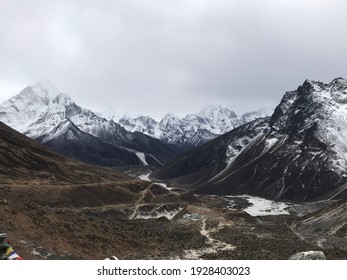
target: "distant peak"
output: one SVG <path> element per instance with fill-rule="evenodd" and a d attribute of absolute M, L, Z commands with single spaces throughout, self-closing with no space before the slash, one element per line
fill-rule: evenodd
<path fill-rule="evenodd" d="M 306 90 L 312 88 L 310 89 L 318 90 L 326 88 L 333 86 L 336 89 L 342 89 L 347 87 L 347 80 L 341 77 L 339 77 L 334 79 L 328 84 L 326 84 L 320 81 L 315 81 L 307 79 L 305 81 L 301 87 L 302 87 Z"/>
<path fill-rule="evenodd" d="M 345 78 L 339 77 L 334 79 L 333 78 L 332 82 L 347 82 L 347 80 Z"/>
<path fill-rule="evenodd" d="M 135 120 L 151 120 L 155 121 L 153 118 L 147 115 L 142 115 L 137 117 L 136 116 Z"/>
<path fill-rule="evenodd" d="M 332 80 L 331 84 L 336 85 L 347 85 L 347 80 L 341 77 L 337 77 L 339 78 L 334 78 L 336 79 Z"/>
<path fill-rule="evenodd" d="M 304 93 L 308 93 L 314 91 L 321 90 L 321 88 L 325 86 L 324 85 L 322 82 L 306 79 L 302 85 L 298 87 L 298 88 L 300 94 Z"/>
<path fill-rule="evenodd" d="M 107 109 L 101 112 L 99 112 L 96 114 L 108 120 L 112 120 L 116 122 L 119 122 L 119 120 L 123 119 L 136 118 L 134 116 L 125 110 L 117 109 L 116 109 L 109 107 Z"/>
<path fill-rule="evenodd" d="M 310 86 L 320 83 L 309 79 L 306 79 L 303 84 L 303 86 L 307 85 Z"/>
<path fill-rule="evenodd" d="M 162 118 L 165 119 L 177 119 L 177 117 L 175 117 L 172 113 L 168 113 Z"/>
<path fill-rule="evenodd" d="M 199 114 L 205 116 L 209 116 L 220 112 L 228 115 L 233 118 L 237 117 L 237 116 L 234 111 L 233 111 L 230 109 L 225 105 L 207 105 L 201 110 Z"/>
<path fill-rule="evenodd" d="M 69 103 L 73 103 L 73 102 L 70 96 L 67 95 L 63 93 L 59 93 L 58 91 L 57 95 L 54 96 L 53 103 L 62 103 L 60 102 Z"/>
<path fill-rule="evenodd" d="M 260 107 L 259 109 L 252 111 L 244 113 L 243 116 L 248 115 L 256 115 L 260 117 L 262 117 L 271 116 L 273 113 L 275 108 L 274 107 L 264 106 L 265 107 Z"/>
<path fill-rule="evenodd" d="M 42 82 L 37 82 L 32 84 L 27 87 L 27 89 L 31 89 L 34 93 L 40 96 L 56 97 L 57 96 L 60 94 L 58 90 L 55 88 L 53 84 L 48 81 L 40 81 Z"/>

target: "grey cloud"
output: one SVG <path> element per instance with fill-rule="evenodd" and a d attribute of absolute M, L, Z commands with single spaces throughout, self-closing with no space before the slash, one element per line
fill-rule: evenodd
<path fill-rule="evenodd" d="M 345 15 L 347 4 L 345 0 L 324 1 L 320 0 L 263 0 L 234 1 L 220 0 L 154 0 L 138 1 L 132 0 L 106 1 L 42 1 L 9 0 L 0 2 L 0 85 L 10 83 L 20 85 L 45 78 L 52 81 L 60 90 L 67 93 L 81 105 L 97 110 L 112 107 L 140 114 L 159 116 L 169 111 L 180 115 L 196 111 L 207 104 L 225 104 L 239 112 L 255 109 L 268 104 L 275 105 L 286 90 L 294 89 L 307 78 L 327 82 L 338 76 L 347 76 L 347 19 Z M 8 96 L 0 91 L 0 100 Z"/>

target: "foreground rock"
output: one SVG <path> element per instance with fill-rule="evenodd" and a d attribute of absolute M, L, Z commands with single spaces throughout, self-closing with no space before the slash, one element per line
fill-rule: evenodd
<path fill-rule="evenodd" d="M 290 257 L 289 260 L 326 260 L 326 257 L 324 253 L 320 251 L 309 251 L 305 252 L 300 252 Z"/>

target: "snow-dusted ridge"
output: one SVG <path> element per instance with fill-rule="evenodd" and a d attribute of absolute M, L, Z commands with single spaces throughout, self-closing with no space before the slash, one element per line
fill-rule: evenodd
<path fill-rule="evenodd" d="M 120 136 L 122 140 L 127 138 L 127 134 L 125 130 L 117 124 L 111 122 L 99 117 L 91 111 L 83 108 L 75 104 L 69 96 L 60 92 L 51 86 L 47 88 L 43 85 L 39 84 L 35 84 L 26 88 L 14 97 L 0 105 L 0 120 L 19 131 L 34 139 L 48 134 L 62 123 L 68 120 L 75 124 L 78 128 L 99 138 L 100 131 L 105 128 L 112 129 L 112 126 L 121 133 L 115 134 L 115 136 Z"/>
<path fill-rule="evenodd" d="M 60 92 L 49 83 L 37 83 L 27 87 L 18 94 L 0 105 L 0 120 L 15 129 L 34 139 L 46 137 L 46 142 L 53 137 L 53 131 L 64 122 L 68 120 L 81 130 L 110 143 L 118 145 L 125 141 L 132 141 L 134 137 L 133 132 L 140 132 L 169 144 L 174 144 L 178 146 L 188 148 L 198 146 L 251 120 L 270 114 L 272 110 L 264 109 L 245 114 L 239 117 L 231 110 L 225 106 L 207 106 L 198 113 L 190 114 L 183 118 L 178 118 L 168 112 L 159 122 L 149 116 L 131 117 L 113 110 L 109 109 L 102 113 L 95 113 L 79 106 L 67 95 Z"/>
<path fill-rule="evenodd" d="M 347 182 L 347 80 L 339 78 L 327 83 L 317 82 L 307 80 L 295 90 L 285 93 L 281 101 L 270 118 L 258 119 L 241 126 L 204 145 L 184 154 L 162 168 L 157 174 L 157 178 L 164 180 L 175 179 L 183 184 L 188 183 L 196 188 L 197 192 L 212 194 L 247 194 L 271 199 L 301 201 L 309 201 L 317 199 L 336 197 L 345 197 L 346 193 L 344 186 Z"/>
<path fill-rule="evenodd" d="M 99 116 L 90 110 L 85 109 L 79 106 L 67 95 L 60 92 L 50 85 L 34 84 L 23 89 L 19 94 L 0 104 L 0 120 L 11 127 L 33 139 L 35 139 L 44 144 L 64 135 L 61 139 L 64 143 L 58 141 L 53 145 L 61 145 L 61 147 L 51 147 L 59 152 L 64 145 L 69 141 L 74 141 L 76 145 L 82 140 L 79 150 L 83 150 L 81 145 L 89 145 L 92 138 L 81 135 L 86 133 L 97 138 L 105 143 L 113 145 L 118 148 L 125 149 L 134 154 L 138 160 L 132 160 L 125 158 L 117 162 L 131 165 L 136 164 L 159 166 L 176 155 L 179 151 L 162 142 L 145 135 L 135 134 L 125 129 L 120 125 L 112 120 L 108 120 Z M 107 151 L 98 150 L 98 157 L 107 157 Z M 100 142 L 98 147 L 100 150 L 102 145 Z M 74 153 L 73 158 L 80 159 L 75 155 Z M 84 155 L 80 154 L 82 160 Z M 105 144 L 103 149 L 107 149 Z"/>
<path fill-rule="evenodd" d="M 239 183 L 246 188 L 263 189 L 268 197 L 304 200 L 308 200 L 330 192 L 347 182 L 347 80 L 338 77 L 329 83 L 325 83 L 307 80 L 294 91 L 287 92 L 271 117 L 269 125 L 270 130 L 264 134 L 264 139 L 257 140 L 255 146 L 252 150 L 252 156 L 247 158 L 251 162 L 256 162 L 258 158 L 264 158 L 258 163 L 248 165 L 250 176 L 246 181 Z M 243 151 L 238 155 L 244 157 L 248 155 L 248 151 Z M 238 160 L 233 169 L 242 168 Z M 230 181 L 235 180 L 230 177 Z"/>
<path fill-rule="evenodd" d="M 170 113 L 166 114 L 159 122 L 151 117 L 147 116 L 131 117 L 124 114 L 108 110 L 103 113 L 99 113 L 99 116 L 113 120 L 119 123 L 126 129 L 132 132 L 138 131 L 159 139 L 167 143 L 175 144 L 179 146 L 183 146 L 194 147 L 204 143 L 237 127 L 258 118 L 272 115 L 273 109 L 268 108 L 264 108 L 238 116 L 231 110 L 225 106 L 210 106 L 205 107 L 199 112 L 195 114 L 189 114 L 183 118 L 177 117 Z"/>

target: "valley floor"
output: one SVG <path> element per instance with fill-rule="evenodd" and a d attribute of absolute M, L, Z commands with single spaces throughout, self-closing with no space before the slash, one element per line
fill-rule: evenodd
<path fill-rule="evenodd" d="M 26 259 L 104 259 L 111 256 L 115 256 L 120 259 L 286 259 L 298 252 L 316 250 L 323 251 L 328 259 L 347 259 L 347 248 L 330 246 L 326 246 L 321 242 L 323 237 L 303 234 L 293 225 L 300 217 L 323 207 L 325 203 L 304 204 L 278 203 L 247 196 L 197 196 L 177 189 L 173 191 L 165 185 L 151 182 L 148 177 L 142 177 L 147 183 L 133 193 L 137 194 L 131 202 L 121 202 L 113 205 L 73 206 L 48 206 L 33 202 L 16 202 L 10 201 L 2 202 L 0 206 L 0 223 L 7 231 L 16 251 Z"/>

